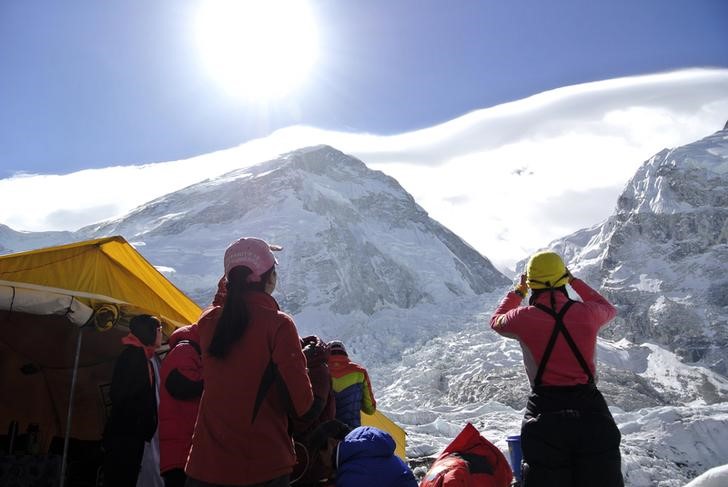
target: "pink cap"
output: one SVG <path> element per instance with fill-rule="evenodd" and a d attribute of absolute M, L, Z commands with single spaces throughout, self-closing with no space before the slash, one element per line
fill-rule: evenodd
<path fill-rule="evenodd" d="M 273 267 L 277 262 L 272 252 L 282 250 L 281 246 L 269 244 L 263 240 L 251 237 L 243 237 L 230 245 L 226 250 L 224 256 L 224 263 L 225 275 L 227 276 L 234 267 L 241 266 L 245 266 L 252 270 L 252 274 L 247 278 L 248 282 L 257 282 L 261 280 L 261 275 Z"/>

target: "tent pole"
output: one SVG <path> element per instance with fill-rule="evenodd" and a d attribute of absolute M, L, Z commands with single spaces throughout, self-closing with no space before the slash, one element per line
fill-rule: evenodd
<path fill-rule="evenodd" d="M 65 432 L 63 452 L 61 470 L 60 487 L 64 487 L 65 481 L 70 433 L 73 409 L 73 404 L 78 373 L 79 363 L 83 332 L 83 326 L 78 328 L 78 332 L 72 377 L 69 395 L 69 401 Z"/>

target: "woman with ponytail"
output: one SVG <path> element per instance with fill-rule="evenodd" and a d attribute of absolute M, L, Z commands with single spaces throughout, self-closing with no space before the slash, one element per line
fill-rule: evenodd
<path fill-rule="evenodd" d="M 295 463 L 293 444 L 288 432 L 288 415 L 303 416 L 313 404 L 313 394 L 297 330 L 291 317 L 280 311 L 277 303 L 271 295 L 276 285 L 276 260 L 272 252 L 281 249 L 256 238 L 242 238 L 227 247 L 224 258 L 226 285 L 224 302 L 206 309 L 198 323 L 202 353 L 204 389 L 186 469 L 188 486 L 241 486 L 280 487 L 289 485 L 288 477 Z"/>

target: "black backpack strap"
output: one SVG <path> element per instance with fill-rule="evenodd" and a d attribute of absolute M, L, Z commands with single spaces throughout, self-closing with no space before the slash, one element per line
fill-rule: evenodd
<path fill-rule="evenodd" d="M 547 363 L 553 350 L 557 338 L 559 333 L 559 329 L 558 324 L 555 324 L 541 360 L 538 367 L 536 375 L 534 379 L 534 386 L 540 386 L 545 369 Z M 535 306 L 554 317 L 558 321 L 557 314 L 551 309 L 537 303 Z"/>
<path fill-rule="evenodd" d="M 563 322 L 564 316 L 574 301 L 569 300 L 561 309 L 558 313 L 551 309 L 538 303 L 534 305 L 539 309 L 554 317 L 555 323 L 553 331 L 551 335 L 538 369 L 534 382 L 535 387 L 541 385 L 542 377 L 547 363 L 553 350 L 557 338 L 559 333 L 563 334 L 566 341 L 576 359 L 581 367 L 588 377 L 588 383 L 593 384 L 594 378 L 590 369 L 583 356 Z"/>

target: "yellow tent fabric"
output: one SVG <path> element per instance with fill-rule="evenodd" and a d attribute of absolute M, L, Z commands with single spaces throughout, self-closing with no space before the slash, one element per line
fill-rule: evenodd
<path fill-rule="evenodd" d="M 77 294 L 76 298 L 93 305 L 99 302 L 113 302 L 129 306 L 160 317 L 168 326 L 177 327 L 196 321 L 201 311 L 200 307 L 178 289 L 143 257 L 121 236 L 104 238 L 8 255 L 0 256 L 0 281 L 21 287 L 25 284 L 57 289 Z M 81 293 L 91 295 L 85 298 Z"/>
<path fill-rule="evenodd" d="M 396 455 L 406 461 L 406 433 L 403 429 L 379 411 L 374 411 L 376 412 L 372 415 L 361 413 L 361 424 L 364 426 L 372 426 L 385 431 L 392 436 L 396 443 Z"/>
<path fill-rule="evenodd" d="M 114 361 L 123 348 L 121 338 L 128 333 L 128 320 L 136 314 L 147 313 L 161 317 L 167 336 L 177 327 L 196 322 L 201 312 L 200 307 L 178 289 L 121 237 L 117 236 L 0 256 L 0 318 L 0 424 L 5 428 L 12 421 L 17 421 L 22 432 L 33 422 L 40 427 L 42 450 L 47 450 L 57 439 L 65 434 L 65 424 L 77 339 L 83 334 L 70 436 L 79 440 L 94 441 L 99 440 L 111 405 L 108 395 Z M 118 312 L 118 319 L 112 329 L 102 331 L 92 326 L 82 326 L 87 319 L 78 320 L 70 307 L 75 300 L 88 312 L 82 317 L 92 317 L 102 307 L 113 306 Z M 38 306 L 54 300 L 41 300 L 45 296 L 56 296 L 58 302 L 69 301 L 68 310 L 56 307 L 51 310 Z"/>

